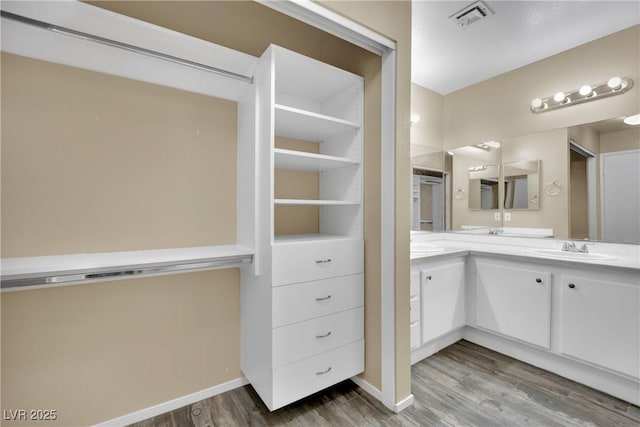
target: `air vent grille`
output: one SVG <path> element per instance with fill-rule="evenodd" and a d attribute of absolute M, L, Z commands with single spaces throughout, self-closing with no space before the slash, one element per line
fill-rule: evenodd
<path fill-rule="evenodd" d="M 463 29 L 465 29 L 469 26 L 483 19 L 493 15 L 495 13 L 482 1 L 478 1 L 469 5 L 450 16 L 449 19 L 450 19 Z"/>

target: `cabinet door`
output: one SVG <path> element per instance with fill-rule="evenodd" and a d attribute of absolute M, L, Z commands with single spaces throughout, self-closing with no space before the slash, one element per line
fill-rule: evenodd
<path fill-rule="evenodd" d="M 566 355 L 626 374 L 636 378 L 640 377 L 640 286 L 600 281 L 573 276 L 563 276 L 562 285 L 561 352 Z"/>
<path fill-rule="evenodd" d="M 537 271 L 524 267 L 510 267 L 502 265 L 478 262 L 477 267 L 476 296 L 476 323 L 478 327 L 492 331 L 533 344 L 546 348 L 550 348 L 550 316 L 551 274 L 547 272 Z"/>
<path fill-rule="evenodd" d="M 452 264 L 421 271 L 421 295 L 422 307 L 421 311 L 422 337 L 423 343 L 463 326 L 465 322 L 464 269 L 464 262 L 457 262 Z"/>

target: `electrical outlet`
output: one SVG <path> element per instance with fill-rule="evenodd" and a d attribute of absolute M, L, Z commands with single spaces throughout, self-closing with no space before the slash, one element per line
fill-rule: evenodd
<path fill-rule="evenodd" d="M 495 212 L 494 215 L 494 220 L 496 221 L 500 221 L 501 217 L 501 216 L 500 212 Z"/>
<path fill-rule="evenodd" d="M 504 220 L 507 221 L 511 221 L 511 213 L 509 212 L 505 212 L 504 215 Z"/>

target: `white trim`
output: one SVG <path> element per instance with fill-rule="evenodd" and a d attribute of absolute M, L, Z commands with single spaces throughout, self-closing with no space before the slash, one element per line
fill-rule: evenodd
<path fill-rule="evenodd" d="M 376 399 L 380 401 L 382 400 L 382 392 L 377 388 L 370 383 L 359 376 L 355 376 L 349 379 L 362 389 Z"/>
<path fill-rule="evenodd" d="M 193 393 L 162 403 L 131 413 L 123 416 L 99 423 L 94 425 L 96 427 L 112 427 L 125 426 L 151 418 L 214 396 L 250 384 L 244 376 L 197 392 Z"/>
<path fill-rule="evenodd" d="M 381 162 L 381 228 L 380 233 L 381 255 L 381 379 L 382 403 L 390 409 L 395 411 L 396 403 L 395 365 L 396 353 L 395 327 L 395 210 L 396 203 L 395 196 L 395 144 L 396 128 L 395 124 L 396 104 L 396 50 L 386 52 L 382 59 L 382 79 Z"/>
<path fill-rule="evenodd" d="M 263 5 L 308 24 L 381 56 L 388 50 L 395 50 L 397 46 L 395 42 L 351 20 L 309 0 L 291 0 L 287 1 L 275 0 L 255 0 Z"/>
<path fill-rule="evenodd" d="M 414 396 L 415 395 L 411 394 L 401 401 L 395 404 L 393 409 L 395 413 L 398 413 L 407 408 L 413 405 L 414 401 Z"/>

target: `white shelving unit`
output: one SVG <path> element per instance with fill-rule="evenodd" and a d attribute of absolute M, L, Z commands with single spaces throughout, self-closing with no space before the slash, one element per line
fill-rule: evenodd
<path fill-rule="evenodd" d="M 243 372 L 268 407 L 274 410 L 364 371 L 364 332 L 363 328 L 364 290 L 364 261 L 362 221 L 363 78 L 282 48 L 272 45 L 261 57 L 257 73 L 258 125 L 255 152 L 256 187 L 256 266 L 259 276 L 243 272 L 241 296 L 242 349 L 241 364 Z M 274 223 L 280 209 L 295 209 L 299 207 L 318 209 L 317 229 L 301 234 L 278 234 Z M 288 197 L 286 188 L 276 189 L 284 182 L 275 180 L 275 170 L 318 173 L 318 188 L 310 192 L 315 198 Z M 275 147 L 278 136 L 317 145 L 317 153 Z M 283 317 L 283 313 L 298 313 L 286 316 L 287 322 L 273 322 Z M 287 354 L 286 364 L 279 355 Z"/>

